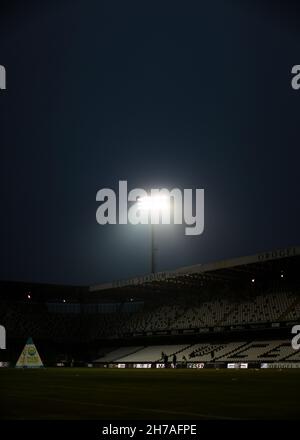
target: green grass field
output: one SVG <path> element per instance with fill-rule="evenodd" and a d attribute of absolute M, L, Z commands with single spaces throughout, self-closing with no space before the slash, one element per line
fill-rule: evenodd
<path fill-rule="evenodd" d="M 300 419 L 300 370 L 264 370 L 260 371 L 250 370 L 136 370 L 77 369 L 66 369 L 19 370 L 11 369 L 0 369 L 0 419 L 142 419 L 146 420 L 157 419 L 276 419 Z"/>

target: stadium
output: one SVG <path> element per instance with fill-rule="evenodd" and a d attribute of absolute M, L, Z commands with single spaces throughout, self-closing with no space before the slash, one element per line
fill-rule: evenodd
<path fill-rule="evenodd" d="M 300 256 L 300 247 L 282 249 L 218 262 L 192 266 L 109 284 L 81 287 L 1 282 L 0 323 L 5 327 L 7 334 L 7 349 L 0 351 L 1 367 L 15 367 L 27 339 L 32 338 L 40 356 L 43 369 L 30 369 L 26 362 L 21 369 L 1 368 L 0 373 L 5 379 L 2 394 L 5 403 L 2 418 L 113 418 L 116 410 L 119 418 L 297 418 L 300 414 L 296 403 L 299 385 L 300 351 L 292 347 L 292 328 L 300 322 L 300 300 L 298 275 Z M 280 408 L 276 403 L 279 398 L 281 402 Z"/>
<path fill-rule="evenodd" d="M 217 435 L 217 424 L 201 422 L 225 420 L 229 436 L 242 436 L 246 430 L 226 421 L 247 420 L 300 420 L 300 259 L 299 208 L 300 2 L 277 0 L 249 1 L 145 2 L 82 0 L 2 0 L 0 18 L 0 150 L 1 211 L 0 222 L 0 418 L 10 437 L 62 436 L 64 425 L 67 437 L 92 440 L 114 435 L 134 437 L 148 433 L 132 434 L 131 428 L 174 422 L 176 432 L 155 432 L 159 435 L 186 435 L 178 427 L 196 425 L 198 437 Z M 225 423 L 219 423 L 221 436 L 226 432 Z M 254 439 L 262 430 L 253 428 Z M 281 437 L 290 434 L 287 426 Z"/>

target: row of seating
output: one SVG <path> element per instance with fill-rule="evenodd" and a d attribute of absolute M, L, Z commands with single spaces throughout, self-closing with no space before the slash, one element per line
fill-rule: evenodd
<path fill-rule="evenodd" d="M 162 353 L 166 354 L 171 363 L 175 353 L 178 362 L 186 361 L 195 362 L 261 362 L 300 361 L 300 352 L 293 349 L 290 341 L 286 340 L 270 340 L 268 341 L 245 341 L 214 344 L 209 343 L 205 343 L 190 345 L 159 345 L 143 347 L 123 347 L 112 351 L 104 356 L 94 361 L 97 362 L 143 363 L 150 362 L 158 362 L 162 361 Z"/>
<path fill-rule="evenodd" d="M 268 323 L 300 319 L 300 297 L 294 293 L 288 292 L 278 292 L 270 294 L 258 295 L 249 300 L 231 301 L 223 299 L 201 302 L 199 298 L 197 305 L 195 298 L 186 297 L 184 301 L 173 303 L 170 299 L 158 304 L 152 301 L 147 301 L 142 309 L 132 312 L 117 311 L 112 313 L 55 313 L 48 310 L 45 304 L 6 302 L 0 302 L 0 324 L 6 327 L 8 334 L 12 337 L 21 338 L 28 335 L 45 339 L 51 339 L 56 341 L 65 340 L 88 341 L 106 338 L 117 338 L 129 334 L 145 332 L 188 329 L 241 324 L 262 323 Z"/>
<path fill-rule="evenodd" d="M 296 295 L 290 292 L 279 292 L 271 294 L 259 295 L 250 300 L 244 300 L 239 302 L 235 302 L 221 299 L 202 303 L 197 306 L 187 307 L 180 307 L 180 305 L 166 306 L 159 307 L 152 309 L 145 308 L 136 315 L 132 315 L 130 319 L 124 324 L 124 332 L 142 332 L 173 329 L 185 329 L 215 326 L 235 325 L 239 324 L 275 322 L 300 318 L 300 298 Z M 295 303 L 295 308 L 291 308 Z"/>

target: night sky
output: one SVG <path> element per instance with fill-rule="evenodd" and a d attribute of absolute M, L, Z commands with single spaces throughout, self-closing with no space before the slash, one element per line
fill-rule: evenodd
<path fill-rule="evenodd" d="M 7 91 L 0 91 L 1 162 L 0 279 L 79 284 L 89 284 L 120 279 L 148 273 L 150 269 L 149 226 L 99 226 L 96 222 L 96 192 L 103 187 L 116 188 L 120 179 L 128 180 L 129 188 L 141 187 L 146 189 L 160 187 L 205 188 L 205 231 L 201 236 L 187 237 L 180 226 L 160 226 L 157 230 L 157 270 L 169 270 L 181 266 L 244 255 L 300 243 L 299 180 L 300 92 L 291 88 L 291 67 L 300 63 L 300 10 L 290 2 L 211 1 L 158 3 L 136 2 L 63 1 L 0 2 L 0 62 L 7 70 Z"/>

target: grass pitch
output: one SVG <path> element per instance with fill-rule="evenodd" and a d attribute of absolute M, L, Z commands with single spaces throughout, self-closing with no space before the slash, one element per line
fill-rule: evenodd
<path fill-rule="evenodd" d="M 128 369 L 124 370 L 114 369 L 70 369 L 21 370 L 9 369 L 0 369 L 0 419 L 7 419 L 141 419 L 147 420 L 156 419 L 300 419 L 300 370 L 192 370 L 152 369 L 146 370 Z"/>

